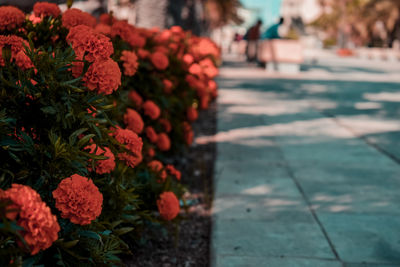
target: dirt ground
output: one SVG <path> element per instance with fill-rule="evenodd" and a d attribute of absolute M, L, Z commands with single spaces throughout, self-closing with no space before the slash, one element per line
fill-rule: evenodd
<path fill-rule="evenodd" d="M 167 232 L 161 228 L 157 230 L 153 229 L 152 233 L 145 233 L 147 242 L 137 247 L 133 252 L 134 257 L 124 262 L 130 267 L 143 266 L 181 267 L 198 266 L 209 266 L 209 250 L 211 223 L 210 211 L 212 198 L 212 186 L 216 149 L 214 143 L 202 145 L 193 145 L 183 156 L 176 159 L 175 162 L 176 167 L 182 172 L 182 182 L 188 189 L 190 193 L 185 196 L 186 200 L 189 205 L 189 209 L 181 215 L 181 218 L 177 232 L 171 224 Z M 216 102 L 210 104 L 210 108 L 199 113 L 199 118 L 193 125 L 195 136 L 212 135 L 216 133 Z"/>

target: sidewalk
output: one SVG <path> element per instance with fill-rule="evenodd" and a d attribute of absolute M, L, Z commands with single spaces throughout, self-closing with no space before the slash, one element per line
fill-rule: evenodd
<path fill-rule="evenodd" d="M 217 155 L 213 212 L 212 251 L 212 266 L 291 266 L 400 266 L 400 173 L 398 140 L 400 136 L 400 121 L 396 116 L 399 104 L 388 101 L 366 99 L 366 93 L 374 96 L 388 93 L 396 96 L 400 83 L 372 83 L 349 81 L 335 82 L 336 73 L 329 73 L 330 77 L 322 79 L 290 79 L 270 76 L 266 78 L 264 72 L 237 62 L 224 67 L 219 81 L 218 116 L 218 132 L 216 136 L 198 138 L 197 142 L 217 142 Z M 364 103 L 364 108 L 357 109 L 357 103 Z"/>

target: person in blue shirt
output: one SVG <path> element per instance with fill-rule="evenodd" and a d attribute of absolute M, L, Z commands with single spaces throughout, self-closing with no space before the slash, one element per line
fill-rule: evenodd
<path fill-rule="evenodd" d="M 282 38 L 279 34 L 279 27 L 284 23 L 284 19 L 285 18 L 281 17 L 278 23 L 275 24 L 271 26 L 266 30 L 262 36 L 262 39 L 278 39 Z"/>

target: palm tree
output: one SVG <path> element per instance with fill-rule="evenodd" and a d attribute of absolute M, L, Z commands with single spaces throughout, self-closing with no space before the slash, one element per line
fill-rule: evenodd
<path fill-rule="evenodd" d="M 242 6 L 239 0 L 206 0 L 205 4 L 208 16 L 209 25 L 210 29 L 218 28 L 227 24 L 232 23 L 239 24 L 243 22 L 242 18 L 238 14 L 238 9 Z"/>

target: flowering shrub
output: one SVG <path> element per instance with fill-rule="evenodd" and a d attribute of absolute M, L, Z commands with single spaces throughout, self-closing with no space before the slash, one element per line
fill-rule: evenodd
<path fill-rule="evenodd" d="M 17 261 L 26 264 L 66 265 L 75 266 L 79 261 L 85 266 L 121 265 L 118 253 L 131 253 L 125 239 L 140 245 L 143 228 L 154 223 L 173 223 L 180 212 L 180 200 L 186 190 L 181 182 L 181 172 L 172 165 L 172 159 L 193 142 L 194 135 L 191 124 L 198 118 L 198 110 L 206 108 L 211 100 L 217 96 L 217 86 L 213 79 L 218 73 L 219 49 L 208 39 L 194 36 L 178 27 L 164 30 L 138 28 L 104 13 L 98 21 L 92 15 L 73 8 L 62 13 L 55 4 L 40 2 L 34 5 L 33 13 L 26 15 L 16 7 L 0 6 L 0 151 L 0 178 L 1 183 L 0 200 L 0 247 L 2 251 L 1 266 Z"/>

